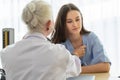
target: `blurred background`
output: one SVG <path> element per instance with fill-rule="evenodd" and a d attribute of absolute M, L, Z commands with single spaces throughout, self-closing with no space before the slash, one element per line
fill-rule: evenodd
<path fill-rule="evenodd" d="M 45 0 L 47 1 L 52 5 L 53 9 L 53 15 L 54 21 L 55 21 L 58 11 L 61 6 L 66 3 L 72 3 L 76 5 L 81 11 L 83 15 L 84 25 L 86 29 L 94 32 L 99 38 L 103 44 L 105 48 L 112 63 L 111 67 L 111 71 L 110 71 L 113 75 L 117 73 L 117 74 L 119 73 L 120 75 L 120 72 L 118 72 L 120 65 L 120 35 L 119 37 L 120 31 L 120 0 L 63 0 Z M 0 0 L 0 51 L 2 48 L 2 42 L 3 44 L 2 37 L 2 29 L 5 28 L 14 28 L 15 32 L 15 42 L 16 42 L 22 39 L 22 38 L 27 31 L 26 26 L 22 21 L 21 19 L 21 15 L 23 8 L 27 3 L 31 1 L 32 0 Z M 0 62 L 0 67 L 2 67 L 1 64 Z"/>

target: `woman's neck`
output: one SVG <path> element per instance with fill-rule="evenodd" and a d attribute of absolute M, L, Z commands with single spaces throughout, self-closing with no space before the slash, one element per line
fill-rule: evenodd
<path fill-rule="evenodd" d="M 75 49 L 80 47 L 83 43 L 82 42 L 82 35 L 78 34 L 79 35 L 73 35 L 69 36 L 69 38 L 72 44 Z"/>
<path fill-rule="evenodd" d="M 82 38 L 80 34 L 76 35 L 70 35 L 69 38 L 71 42 L 75 42 L 81 40 L 81 38 Z"/>

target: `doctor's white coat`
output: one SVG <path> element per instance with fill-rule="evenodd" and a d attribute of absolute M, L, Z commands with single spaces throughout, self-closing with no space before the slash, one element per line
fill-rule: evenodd
<path fill-rule="evenodd" d="M 58 44 L 53 44 L 46 39 L 42 34 L 38 33 L 33 33 L 35 34 L 28 34 L 20 41 L 14 44 L 7 47 L 0 52 L 1 55 L 2 65 L 6 72 L 6 80 L 66 80 L 67 77 L 77 76 L 79 75 L 81 71 L 81 66 L 80 68 L 81 63 L 78 57 L 76 56 L 72 56 L 68 50 L 62 45 Z"/>

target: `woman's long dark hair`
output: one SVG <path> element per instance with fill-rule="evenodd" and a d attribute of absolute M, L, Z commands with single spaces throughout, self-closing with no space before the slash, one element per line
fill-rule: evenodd
<path fill-rule="evenodd" d="M 71 4 L 66 4 L 61 7 L 58 13 L 58 14 L 55 24 L 55 29 L 56 31 L 52 39 L 52 42 L 55 43 L 60 43 L 65 42 L 67 38 L 66 33 L 66 17 L 68 12 L 72 10 L 76 10 L 79 11 L 82 19 L 82 28 L 80 32 L 80 34 L 87 34 L 91 32 L 89 31 L 88 31 L 84 28 L 83 23 L 83 17 L 80 11 L 75 5 L 70 3 Z"/>

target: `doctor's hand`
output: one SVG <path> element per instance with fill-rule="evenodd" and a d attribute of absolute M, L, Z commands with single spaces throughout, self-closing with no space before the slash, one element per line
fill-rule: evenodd
<path fill-rule="evenodd" d="M 85 53 L 86 49 L 86 47 L 87 46 L 83 45 L 78 48 L 74 50 L 73 54 L 79 57 L 83 57 Z"/>

